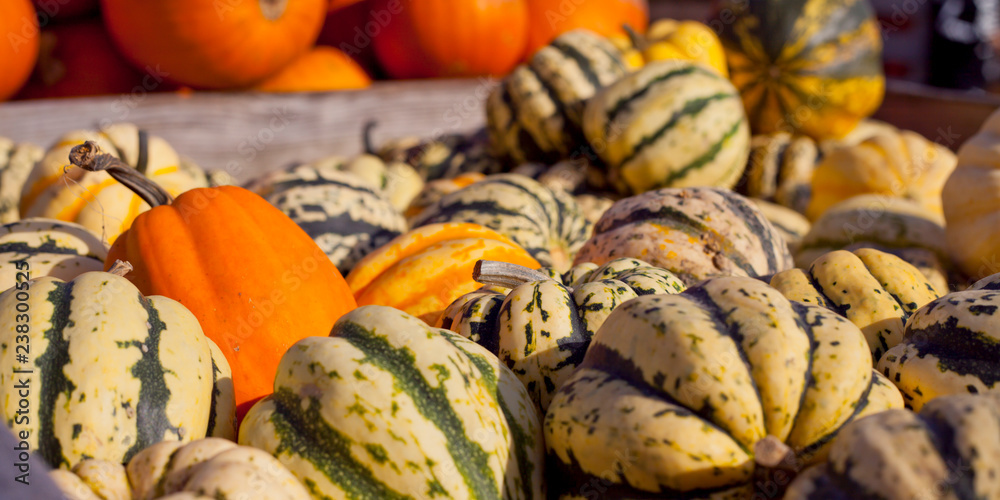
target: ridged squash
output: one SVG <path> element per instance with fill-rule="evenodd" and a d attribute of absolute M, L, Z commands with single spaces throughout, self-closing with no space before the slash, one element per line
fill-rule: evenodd
<path fill-rule="evenodd" d="M 810 201 L 812 190 L 811 184 L 813 173 L 822 156 L 819 145 L 807 136 L 794 136 L 785 132 L 752 136 L 748 163 L 741 179 L 734 189 L 745 196 L 773 202 L 804 214 Z"/>
<path fill-rule="evenodd" d="M 417 498 L 448 495 L 455 498 L 528 500 L 545 498 L 544 447 L 539 416 L 525 388 L 503 364 L 483 347 L 450 331 L 433 328 L 411 315 L 385 306 L 364 306 L 346 314 L 336 323 L 329 337 L 304 338 L 284 354 L 274 384 L 274 393 L 253 406 L 240 428 L 239 443 L 271 453 L 308 487 L 315 498 Z"/>
<path fill-rule="evenodd" d="M 526 387 L 533 400 L 544 414 L 554 393 L 572 374 L 582 360 L 594 334 L 612 311 L 621 304 L 640 295 L 679 293 L 685 288 L 682 282 L 669 271 L 653 267 L 639 260 L 625 258 L 612 261 L 602 266 L 590 263 L 578 265 L 563 274 L 549 268 L 536 271 L 506 263 L 480 261 L 475 269 L 477 282 L 491 285 L 462 296 L 450 305 L 437 321 L 436 326 L 451 330 L 484 346 L 506 364 Z"/>
<path fill-rule="evenodd" d="M 738 93 L 728 80 L 704 65 L 681 60 L 668 60 L 651 63 L 604 89 L 587 103 L 583 121 L 583 130 L 592 148 L 607 165 L 609 182 L 622 194 L 635 194 L 666 187 L 711 186 L 730 188 L 736 184 L 745 168 L 749 152 L 750 130 Z"/>
<path fill-rule="evenodd" d="M 389 141 L 376 148 L 373 144 L 370 136 L 375 124 L 371 122 L 366 126 L 364 141 L 367 154 L 377 156 L 387 163 L 402 162 L 412 166 L 426 182 L 456 177 L 468 173 L 489 175 L 503 171 L 504 165 L 493 152 L 489 134 L 485 127 L 466 134 L 460 133 L 446 134 L 429 139 L 422 139 L 418 137 L 405 137 Z"/>
<path fill-rule="evenodd" d="M 730 191 L 712 188 L 666 188 L 620 200 L 605 212 L 594 228 L 593 235 L 582 247 L 576 257 L 576 263 L 592 262 L 601 265 L 618 258 L 629 257 L 642 260 L 654 266 L 669 270 L 689 285 L 710 277 L 729 275 L 760 277 L 770 275 L 792 267 L 792 258 L 785 240 L 759 209 L 747 199 Z"/>
<path fill-rule="evenodd" d="M 51 219 L 37 218 L 28 218 L 3 225 L 0 229 L 0 291 L 13 287 L 18 282 L 17 275 L 20 270 L 22 275 L 33 277 L 51 276 L 64 281 L 68 281 L 85 272 L 103 270 L 108 247 L 99 237 L 80 225 Z"/>
<path fill-rule="evenodd" d="M 443 197 L 435 204 L 426 209 L 412 221 L 413 227 L 439 223 L 474 223 L 487 227 L 509 238 L 529 252 L 542 265 L 564 270 L 569 268 L 576 253 L 590 235 L 592 224 L 587 220 L 571 195 L 559 189 L 551 189 L 528 177 L 516 174 L 497 174 L 489 177 Z"/>
<path fill-rule="evenodd" d="M 881 104 L 886 89 L 882 63 L 882 33 L 873 9 L 868 0 L 804 0 L 790 3 L 784 0 L 724 0 L 719 6 L 720 19 L 729 21 L 719 23 L 719 34 L 726 52 L 731 78 L 741 94 L 754 134 L 766 134 L 779 131 L 808 135 L 816 139 L 839 138 L 850 132 L 860 120 L 872 114 Z"/>
<path fill-rule="evenodd" d="M 1000 398 L 996 395 L 955 395 L 941 397 L 929 402 L 917 413 L 904 410 L 890 410 L 852 423 L 845 427 L 831 449 L 829 462 L 806 470 L 793 481 L 784 496 L 784 500 L 815 500 L 876 498 L 887 500 L 970 500 L 1000 498 L 1000 479 L 995 468 L 1000 461 L 1000 436 L 995 425 L 1000 419 Z"/>
<path fill-rule="evenodd" d="M 710 67 L 724 77 L 729 76 L 725 52 L 717 35 L 710 27 L 703 23 L 691 20 L 659 19 L 651 24 L 643 37 L 628 27 L 628 35 L 617 35 L 609 38 L 621 52 L 631 70 L 636 70 L 651 62 L 676 59 L 698 62 Z"/>
<path fill-rule="evenodd" d="M 870 248 L 862 248 L 853 251 L 837 250 L 821 256 L 806 269 L 793 269 L 780 272 L 771 279 L 770 284 L 790 300 L 823 306 L 849 319 L 863 331 L 876 362 L 888 350 L 902 341 L 907 320 L 921 307 L 938 298 L 948 290 L 937 290 L 918 269 L 896 256 Z"/>
<path fill-rule="evenodd" d="M 823 460 L 831 442 L 846 423 L 892 408 L 902 408 L 902 398 L 894 386 L 871 368 L 873 362 L 862 332 L 849 321 L 822 307 L 789 301 L 776 290 L 756 279 L 744 277 L 713 278 L 676 295 L 646 295 L 631 300 L 615 309 L 595 335 L 580 367 L 555 395 L 544 420 L 545 439 L 554 468 L 548 475 L 560 492 L 597 482 L 609 498 L 751 498 L 754 470 L 794 459 L 805 464 Z"/>
<path fill-rule="evenodd" d="M 486 178 L 487 176 L 481 173 L 466 173 L 450 178 L 442 178 L 427 182 L 424 186 L 419 194 L 411 202 L 409 206 L 404 213 L 408 223 L 416 219 L 423 211 L 437 203 L 440 199 L 449 194 L 453 193 L 470 185 Z"/>
<path fill-rule="evenodd" d="M 216 400 L 215 366 L 229 366 L 218 348 L 213 348 L 194 315 L 178 302 L 163 296 L 143 296 L 133 284 L 117 274 L 90 271 L 66 282 L 45 275 L 0 293 L 0 398 L 4 419 L 16 434 L 27 431 L 29 448 L 54 468 L 71 468 L 87 457 L 123 463 L 145 448 L 160 441 L 191 441 L 215 433 L 214 422 L 224 425 L 233 418 L 232 390 L 225 388 L 224 401 Z M 228 415 L 215 414 L 217 409 L 227 409 Z"/>
<path fill-rule="evenodd" d="M 28 143 L 16 143 L 6 137 L 0 137 L 0 223 L 5 224 L 15 222 L 20 219 L 19 205 L 23 186 L 35 164 L 44 157 L 45 151 L 38 146 Z"/>
<path fill-rule="evenodd" d="M 584 153 L 586 142 L 581 129 L 585 103 L 599 91 L 626 75 L 627 71 L 619 51 L 607 40 L 588 30 L 574 30 L 561 35 L 533 55 L 529 63 L 518 66 L 490 95 L 486 104 L 488 130 L 495 149 L 516 164 L 531 161 L 550 163 Z"/>
<path fill-rule="evenodd" d="M 927 304 L 914 313 L 908 321 L 902 342 L 886 352 L 878 362 L 877 367 L 900 388 L 908 406 L 918 411 L 929 401 L 937 397 L 953 394 L 976 393 L 1000 394 L 1000 346 L 1000 273 L 979 281 L 967 290 L 949 294 Z"/>

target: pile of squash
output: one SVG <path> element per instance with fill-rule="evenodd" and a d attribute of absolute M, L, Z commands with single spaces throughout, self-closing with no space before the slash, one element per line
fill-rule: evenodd
<path fill-rule="evenodd" d="M 128 122 L 66 133 L 47 149 L 0 139 L 0 363 L 0 407 L 8 427 L 54 470 L 49 475 L 71 499 L 364 498 L 574 499 L 579 498 L 1000 499 L 996 464 L 1000 462 L 1000 234 L 1000 112 L 955 154 L 917 134 L 868 118 L 881 101 L 880 44 L 875 16 L 864 1 L 750 2 L 721 2 L 734 21 L 722 27 L 666 20 L 628 34 L 570 30 L 553 38 L 503 79 L 484 104 L 484 129 L 431 139 L 401 138 L 376 145 L 366 137 L 364 155 L 312 159 L 242 182 L 192 163 L 162 139 Z"/>

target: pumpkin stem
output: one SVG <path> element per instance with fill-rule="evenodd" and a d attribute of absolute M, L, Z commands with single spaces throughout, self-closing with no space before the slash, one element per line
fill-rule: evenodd
<path fill-rule="evenodd" d="M 511 289 L 526 283 L 538 281 L 551 280 L 551 277 L 540 272 L 518 265 L 504 262 L 483 260 L 478 260 L 475 265 L 473 272 L 473 279 L 477 282 L 486 285 L 498 286 Z"/>
<path fill-rule="evenodd" d="M 173 203 L 173 197 L 160 186 L 134 169 L 129 167 L 119 159 L 107 153 L 103 153 L 98 145 L 91 140 L 74 147 L 70 152 L 69 157 L 70 163 L 76 166 L 92 172 L 105 171 L 113 178 L 127 187 L 152 207 Z"/>
<path fill-rule="evenodd" d="M 120 260 L 116 260 L 113 265 L 107 272 L 118 276 L 123 277 L 134 269 L 130 262 Z"/>
<path fill-rule="evenodd" d="M 769 435 L 754 445 L 754 457 L 757 464 L 764 467 L 773 468 L 785 461 L 790 455 L 794 456 L 794 452 L 790 447 L 775 436 Z"/>
<path fill-rule="evenodd" d="M 374 156 L 378 156 L 377 152 L 372 141 L 371 135 L 372 131 L 377 125 L 377 121 L 373 120 L 369 120 L 363 127 L 363 146 L 366 153 Z"/>
<path fill-rule="evenodd" d="M 625 31 L 634 47 L 641 52 L 644 52 L 647 48 L 647 42 L 627 23 L 623 25 L 623 30 Z"/>

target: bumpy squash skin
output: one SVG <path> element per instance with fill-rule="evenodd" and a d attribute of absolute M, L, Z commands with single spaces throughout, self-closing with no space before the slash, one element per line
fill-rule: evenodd
<path fill-rule="evenodd" d="M 26 262 L 32 278 L 42 276 L 51 276 L 66 282 L 85 272 L 101 271 L 107 254 L 106 244 L 100 238 L 81 225 L 52 219 L 30 218 L 6 224 L 0 228 L 0 290 L 5 290 L 17 284 L 18 262 Z"/>
<path fill-rule="evenodd" d="M 885 353 L 878 362 L 877 367 L 900 388 L 908 406 L 918 411 L 929 401 L 937 397 L 954 394 L 1000 393 L 1000 318 L 1000 273 L 980 281 L 968 290 L 949 294 L 929 303 L 914 313 L 907 323 L 902 342 Z"/>
<path fill-rule="evenodd" d="M 968 500 L 1000 497 L 1000 475 L 997 470 L 1000 459 L 1000 431 L 995 423 L 1000 419 L 1000 396 L 992 395 L 948 395 L 931 401 L 917 414 L 903 410 L 892 410 L 852 423 L 845 427 L 831 449 L 829 462 L 806 470 L 788 488 L 784 500 L 833 500 L 867 498 L 878 498 L 888 500 L 906 500 L 917 498 L 932 500 Z"/>
<path fill-rule="evenodd" d="M 328 338 L 305 338 L 286 352 L 275 380 L 275 392 L 252 408 L 240 429 L 240 443 L 270 451 L 304 483 L 315 497 L 342 498 L 401 498 L 406 495 L 418 498 L 432 490 L 458 498 L 544 499 L 543 467 L 544 453 L 539 415 L 525 388 L 497 358 L 470 340 L 445 330 L 432 328 L 411 315 L 383 306 L 364 306 L 342 317 Z"/>
<path fill-rule="evenodd" d="M 902 407 L 902 397 L 887 381 L 871 369 L 871 357 L 862 333 L 854 325 L 824 308 L 788 301 L 776 290 L 755 279 L 740 277 L 712 278 L 677 295 L 643 295 L 617 308 L 596 334 L 580 368 L 556 394 L 543 423 L 551 459 L 560 472 L 549 476 L 563 478 L 569 487 L 599 478 L 615 498 L 726 495 L 741 487 L 746 496 L 755 467 L 751 449 L 767 435 L 787 443 L 804 464 L 823 460 L 830 442 L 845 423 L 871 413 Z"/>
<path fill-rule="evenodd" d="M 919 308 L 947 293 L 936 289 L 917 268 L 896 256 L 873 249 L 865 248 L 850 252 L 841 250 L 828 253 L 813 262 L 807 270 L 793 269 L 776 274 L 769 284 L 791 300 L 823 306 L 849 319 L 864 332 L 875 361 L 879 360 L 884 353 L 902 341 L 906 322 Z"/>
<path fill-rule="evenodd" d="M 0 383 L 0 398 L 5 418 L 16 432 L 27 430 L 29 447 L 55 468 L 71 468 L 85 458 L 97 458 L 122 463 L 147 446 L 162 441 L 189 441 L 204 437 L 213 408 L 213 361 L 211 345 L 194 315 L 178 302 L 159 296 L 142 297 L 138 289 L 124 278 L 109 273 L 88 272 L 67 283 L 47 276 L 31 281 L 26 294 L 30 321 L 16 321 L 17 288 L 0 294 Z M 16 325 L 28 325 L 29 363 L 17 361 L 18 347 Z M 27 422 L 17 419 L 19 400 L 28 401 Z M 25 399 L 18 395 L 15 385 L 26 379 L 31 389 Z M 13 373 L 14 369 L 32 370 L 30 374 Z M 225 357 L 214 362 L 225 363 Z"/>
<path fill-rule="evenodd" d="M 28 143 L 16 143 L 4 137 L 0 137 L 0 223 L 6 224 L 20 220 L 19 204 L 23 186 L 35 165 L 45 154 L 44 150 L 38 146 Z"/>
<path fill-rule="evenodd" d="M 792 267 L 792 258 L 784 238 L 750 201 L 730 191 L 710 188 L 666 188 L 618 201 L 606 211 L 594 228 L 593 236 L 583 245 L 576 257 L 576 263 L 591 262 L 601 265 L 618 257 L 629 257 L 642 260 L 656 267 L 669 270 L 689 285 L 709 277 L 726 275 L 749 276 L 767 276 Z"/>

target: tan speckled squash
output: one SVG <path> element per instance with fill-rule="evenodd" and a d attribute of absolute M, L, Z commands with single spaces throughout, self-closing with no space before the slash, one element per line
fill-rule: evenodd
<path fill-rule="evenodd" d="M 0 223 L 4 224 L 17 221 L 20 217 L 19 207 L 22 188 L 35 164 L 45 155 L 44 150 L 38 146 L 28 143 L 16 143 L 4 137 L 0 137 Z"/>

